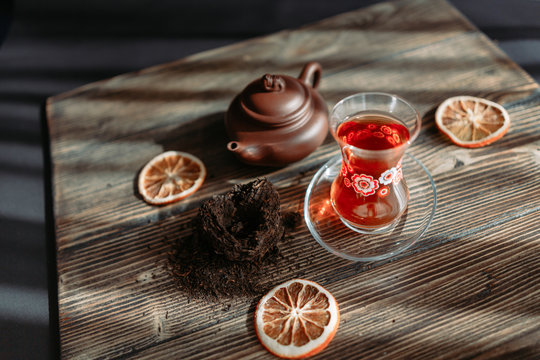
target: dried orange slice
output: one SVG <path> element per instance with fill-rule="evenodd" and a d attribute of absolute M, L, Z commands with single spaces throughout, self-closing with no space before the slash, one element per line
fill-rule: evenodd
<path fill-rule="evenodd" d="M 140 172 L 138 180 L 138 186 L 139 192 L 145 201 L 151 204 L 160 205 L 171 203 L 182 199 L 192 194 L 200 188 L 206 176 L 206 170 L 204 165 L 200 159 L 188 153 L 175 151 L 167 151 L 150 160 Z"/>
<path fill-rule="evenodd" d="M 435 115 L 436 123 L 440 131 L 449 137 L 451 141 L 457 145 L 470 148 L 481 147 L 489 144 L 501 138 L 508 130 L 510 123 L 510 118 L 506 109 L 497 103 L 481 98 L 469 96 L 457 96 L 445 100 L 438 108 Z"/>
<path fill-rule="evenodd" d="M 293 359 L 308 357 L 321 351 L 327 346 L 334 336 L 338 328 L 340 315 L 337 301 L 326 289 L 314 282 L 301 279 L 293 279 L 274 288 L 259 301 L 255 314 L 255 328 L 258 339 L 267 350 L 278 357 Z"/>

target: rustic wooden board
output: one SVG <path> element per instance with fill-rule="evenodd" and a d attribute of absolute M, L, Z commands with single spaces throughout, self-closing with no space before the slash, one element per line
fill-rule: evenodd
<path fill-rule="evenodd" d="M 305 62 L 315 60 L 324 66 L 321 92 L 330 107 L 346 95 L 362 91 L 394 92 L 413 102 L 423 117 L 423 130 L 410 151 L 428 167 L 437 185 L 438 206 L 434 222 L 419 243 L 394 259 L 368 264 L 355 263 L 330 255 L 315 242 L 304 225 L 295 230 L 294 240 L 283 245 L 283 260 L 267 270 L 267 288 L 298 275 L 321 283 L 334 294 L 341 306 L 342 319 L 339 331 L 328 349 L 314 358 L 424 358 L 538 358 L 540 354 L 540 241 L 539 237 L 540 183 L 540 99 L 536 83 L 450 5 L 441 0 L 409 0 L 384 3 L 335 17 L 297 30 L 284 31 L 89 85 L 48 99 L 47 114 L 49 127 L 57 257 L 60 338 L 62 358 L 272 358 L 256 341 L 252 321 L 256 298 L 232 298 L 214 302 L 188 298 L 166 269 L 172 239 L 187 235 L 186 227 L 201 201 L 216 193 L 228 191 L 233 185 L 266 175 L 280 191 L 283 209 L 301 211 L 305 190 L 313 174 L 337 149 L 330 139 L 304 161 L 279 169 L 250 167 L 237 162 L 224 148 L 223 115 L 230 101 L 248 82 L 268 72 L 297 75 Z M 433 111 L 444 98 L 461 94 L 483 96 L 505 104 L 513 121 L 507 136 L 488 147 L 472 150 L 455 147 L 438 132 L 433 122 Z M 209 177 L 201 189 L 193 196 L 180 203 L 162 207 L 151 207 L 139 199 L 134 186 L 138 171 L 152 156 L 170 149 L 192 152 L 206 163 Z"/>

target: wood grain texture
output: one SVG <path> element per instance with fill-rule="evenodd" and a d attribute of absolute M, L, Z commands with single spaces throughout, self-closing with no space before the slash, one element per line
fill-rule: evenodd
<path fill-rule="evenodd" d="M 257 177 L 267 176 L 279 190 L 284 210 L 301 211 L 306 187 L 316 171 L 338 149 L 330 138 L 308 158 L 281 169 L 244 166 L 225 151 L 223 115 L 233 97 L 249 82 L 267 72 L 297 76 L 305 62 L 315 60 L 324 66 L 320 91 L 330 107 L 345 96 L 362 91 L 394 92 L 412 102 L 423 117 L 423 130 L 409 151 L 429 169 L 437 185 L 438 207 L 432 226 L 417 244 L 392 260 L 364 264 L 346 261 L 328 253 L 316 243 L 303 224 L 295 232 L 293 241 L 282 244 L 283 258 L 268 270 L 263 286 L 269 287 L 293 277 L 304 277 L 319 282 L 334 294 L 341 307 L 342 320 L 337 335 L 328 348 L 315 358 L 382 358 L 449 359 L 540 358 L 540 241 L 539 237 L 540 183 L 540 97 L 537 84 L 452 7 L 442 0 L 406 0 L 384 3 L 335 17 L 295 30 L 281 32 L 88 85 L 48 99 L 47 110 L 51 152 L 56 236 L 61 352 L 63 359 L 114 358 L 250 359 L 273 358 L 258 344 L 251 321 L 257 298 L 233 298 L 215 302 L 188 298 L 167 271 L 167 257 L 176 238 L 189 235 L 187 226 L 202 200 Z M 471 150 L 454 146 L 437 131 L 432 115 L 439 102 L 452 95 L 476 95 L 497 101 L 507 106 L 513 122 L 507 135 L 488 147 Z M 149 159 L 166 150 L 187 151 L 201 158 L 207 166 L 208 178 L 199 192 L 179 203 L 163 207 L 150 207 L 138 197 L 135 184 L 138 172 Z"/>

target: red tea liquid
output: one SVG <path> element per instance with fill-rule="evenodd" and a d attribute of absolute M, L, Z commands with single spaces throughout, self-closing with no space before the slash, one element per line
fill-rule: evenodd
<path fill-rule="evenodd" d="M 343 156 L 348 160 L 342 162 L 341 172 L 332 184 L 331 193 L 332 204 L 337 213 L 351 225 L 364 228 L 375 229 L 390 224 L 400 216 L 406 208 L 408 199 L 408 190 L 402 178 L 401 161 L 405 147 L 400 146 L 407 143 L 409 139 L 408 129 L 398 120 L 386 114 L 371 114 L 355 115 L 338 127 L 336 134 L 345 143 L 359 149 L 374 150 L 368 154 L 362 154 L 362 150 L 357 150 L 345 147 Z"/>

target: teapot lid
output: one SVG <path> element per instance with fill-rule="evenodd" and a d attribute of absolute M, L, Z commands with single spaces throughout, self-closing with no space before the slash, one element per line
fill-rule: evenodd
<path fill-rule="evenodd" d="M 259 122 L 272 126 L 282 126 L 305 115 L 309 109 L 311 97 L 309 90 L 304 83 L 290 76 L 265 74 L 262 78 L 256 80 L 251 83 L 245 88 L 240 97 L 241 106 L 248 116 Z"/>

